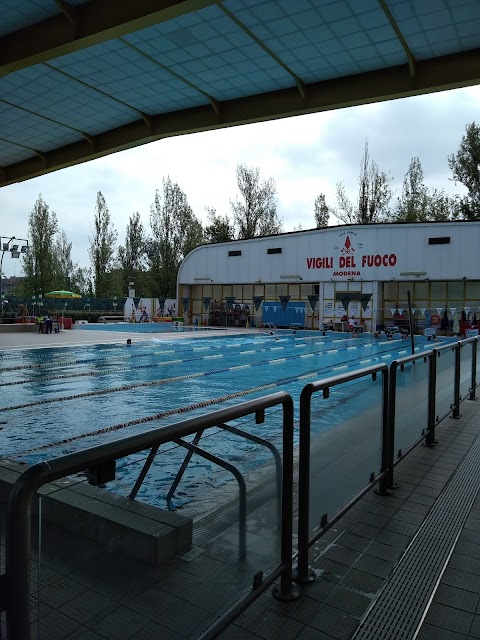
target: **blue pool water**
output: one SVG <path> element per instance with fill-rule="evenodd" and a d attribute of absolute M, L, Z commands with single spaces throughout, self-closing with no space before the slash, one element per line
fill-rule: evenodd
<path fill-rule="evenodd" d="M 183 420 L 221 407 L 215 400 L 226 397 L 226 404 L 234 404 L 280 390 L 288 391 L 297 403 L 302 388 L 309 382 L 409 354 L 410 342 L 377 340 L 368 335 L 356 339 L 344 334 L 306 332 L 278 332 L 273 336 L 263 333 L 239 336 L 201 335 L 180 340 L 164 340 L 154 337 L 128 347 L 124 344 L 94 345 L 0 353 L 0 443 L 3 456 L 32 463 Z M 223 431 L 214 430 L 202 438 L 201 446 L 236 463 L 246 474 L 271 461 L 271 454 L 266 450 Z M 166 494 L 185 452 L 171 443 L 161 451 L 139 494 L 145 500 L 164 507 Z M 226 481 L 226 473 L 202 459 L 194 458 L 176 495 L 176 506 L 188 503 L 204 479 L 216 487 Z M 366 409 L 371 399 L 368 393 L 362 393 L 353 404 L 345 401 L 350 397 L 359 396 L 359 384 L 351 383 L 315 422 L 314 428 L 318 431 L 332 428 L 363 403 Z M 147 454 L 141 453 L 119 463 L 118 479 L 113 485 L 115 490 L 129 494 Z M 256 425 L 253 420 L 241 420 L 241 426 L 281 446 L 281 418 L 279 410 L 269 410 L 265 424 Z M 196 403 L 209 401 L 209 407 L 195 408 Z M 427 343 L 418 337 L 418 349 L 424 349 Z M 188 412 L 178 411 L 185 406 L 192 407 Z M 336 411 L 336 402 L 341 404 L 341 411 Z"/>

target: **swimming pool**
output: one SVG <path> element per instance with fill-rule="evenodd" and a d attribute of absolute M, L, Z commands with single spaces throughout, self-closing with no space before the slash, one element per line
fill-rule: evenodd
<path fill-rule="evenodd" d="M 219 408 L 221 402 L 232 404 L 280 390 L 290 392 L 296 404 L 302 389 L 308 382 L 409 354 L 410 343 L 402 340 L 374 340 L 369 334 L 353 340 L 350 335 L 330 333 L 324 336 L 316 332 L 279 332 L 274 335 L 259 333 L 239 336 L 208 335 L 174 341 L 154 337 L 132 345 L 107 344 L 0 353 L 0 440 L 2 455 L 32 463 L 158 427 Z M 247 474 L 255 472 L 271 461 L 271 454 L 262 448 L 217 429 L 200 443 L 215 454 L 233 461 Z M 139 497 L 165 508 L 165 497 L 185 452 L 172 444 L 165 447 L 143 485 Z M 213 486 L 221 486 L 227 479 L 226 471 L 213 468 L 207 461 L 194 457 L 176 497 L 176 506 L 188 504 L 206 479 Z M 340 395 L 341 413 L 332 402 L 328 414 L 318 416 L 314 428 L 319 431 L 330 429 L 358 409 L 360 400 L 367 410 L 371 398 L 367 392 L 352 405 L 345 400 L 358 393 L 358 384 L 353 383 Z M 147 454 L 142 453 L 121 462 L 115 482 L 108 486 L 127 494 L 133 485 Z M 242 428 L 257 433 L 281 447 L 281 419 L 274 416 L 259 427 L 249 420 L 242 421 Z M 417 338 L 418 348 L 423 349 L 427 344 L 424 338 Z"/>

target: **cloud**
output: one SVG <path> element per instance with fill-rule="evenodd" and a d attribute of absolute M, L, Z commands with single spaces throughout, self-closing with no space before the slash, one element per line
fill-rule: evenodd
<path fill-rule="evenodd" d="M 222 215 L 230 212 L 229 201 L 237 196 L 235 173 L 239 163 L 260 167 L 262 178 L 275 178 L 278 192 L 278 211 L 287 231 L 301 224 L 304 229 L 314 227 L 313 205 L 316 195 L 325 192 L 329 206 L 336 206 L 336 183 L 343 181 L 350 198 L 356 199 L 359 172 L 364 143 L 368 138 L 370 154 L 382 170 L 389 171 L 394 180 L 392 186 L 398 195 L 411 158 L 417 155 L 422 163 L 426 185 L 452 193 L 464 191 L 453 183 L 447 160 L 449 154 L 456 152 L 467 124 L 479 118 L 480 87 L 457 90 L 242 126 L 165 139 L 4 188 L 0 190 L 0 206 L 4 213 L 2 233 L 26 237 L 28 233 L 28 218 L 39 192 L 58 217 L 59 224 L 73 244 L 73 258 L 83 266 L 89 266 L 88 250 L 97 192 L 101 189 L 122 243 L 130 215 L 138 210 L 146 227 L 156 189 L 162 189 L 162 178 L 169 175 L 184 191 L 196 215 L 206 222 L 205 206 L 212 206 Z M 4 270 L 7 275 L 19 275 L 19 261 L 4 259 Z"/>

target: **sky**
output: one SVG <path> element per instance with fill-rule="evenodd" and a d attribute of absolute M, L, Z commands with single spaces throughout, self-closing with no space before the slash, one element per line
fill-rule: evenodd
<path fill-rule="evenodd" d="M 156 190 L 162 188 L 162 178 L 169 176 L 184 191 L 196 217 L 206 223 L 206 206 L 215 208 L 220 215 L 231 214 L 230 201 L 237 197 L 236 168 L 240 162 L 260 169 L 262 179 L 275 179 L 278 200 L 277 211 L 285 231 L 314 228 L 314 200 L 319 193 L 325 193 L 328 206 L 336 207 L 336 184 L 343 181 L 348 195 L 355 201 L 364 143 L 368 140 L 370 157 L 392 177 L 393 201 L 400 195 L 403 179 L 412 158 L 418 156 L 422 164 L 426 187 L 442 189 L 447 193 L 466 193 L 462 185 L 454 185 L 447 157 L 457 151 L 467 124 L 480 121 L 480 86 L 308 115 L 170 138 L 144 145 L 0 189 L 1 236 L 28 238 L 28 218 L 39 193 L 57 216 L 60 228 L 72 244 L 72 258 L 82 267 L 90 266 L 88 248 L 91 235 L 97 192 L 101 191 L 105 197 L 120 244 L 124 243 L 126 226 L 132 213 L 138 211 L 146 229 L 149 230 L 149 214 Z M 22 276 L 22 262 L 5 254 L 2 272 L 7 276 Z M 338 220 L 332 216 L 329 224 L 338 224 Z"/>

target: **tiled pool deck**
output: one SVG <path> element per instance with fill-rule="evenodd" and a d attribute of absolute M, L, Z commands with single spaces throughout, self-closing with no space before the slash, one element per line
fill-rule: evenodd
<path fill-rule="evenodd" d="M 390 580 L 404 553 L 423 525 L 440 497 L 447 491 L 464 458 L 480 434 L 480 403 L 468 400 L 462 403 L 460 420 L 446 419 L 437 430 L 438 443 L 432 450 L 420 446 L 396 467 L 397 488 L 391 496 L 383 497 L 370 492 L 311 549 L 311 564 L 318 574 L 315 582 L 301 588 L 301 597 L 290 603 L 277 602 L 267 591 L 220 636 L 223 640 L 331 640 L 347 640 L 353 636 L 366 612 Z M 232 559 L 232 548 L 228 534 L 218 538 L 202 553 L 187 559 L 179 558 L 160 569 L 144 566 L 140 572 L 138 563 L 111 557 L 82 542 L 82 554 L 77 553 L 79 541 L 61 536 L 55 556 L 43 560 L 40 575 L 42 603 L 38 606 L 35 583 L 33 591 L 33 636 L 53 640 L 64 638 L 73 640 L 130 639 L 175 640 L 196 638 L 219 612 L 232 603 L 232 581 L 248 589 L 265 543 L 259 531 L 251 530 L 252 546 L 242 571 Z M 480 501 L 477 495 L 436 586 L 416 639 L 431 640 L 480 638 Z M 437 541 L 432 538 L 431 547 L 435 554 Z M 13 336 L 1 336 L 3 345 Z M 41 618 L 39 637 L 36 616 Z M 397 638 L 393 629 L 386 637 Z M 53 543 L 56 533 L 47 532 Z M 21 346 L 26 336 L 18 336 Z M 89 332 L 89 342 L 96 339 Z M 47 336 L 36 336 L 43 342 Z"/>

